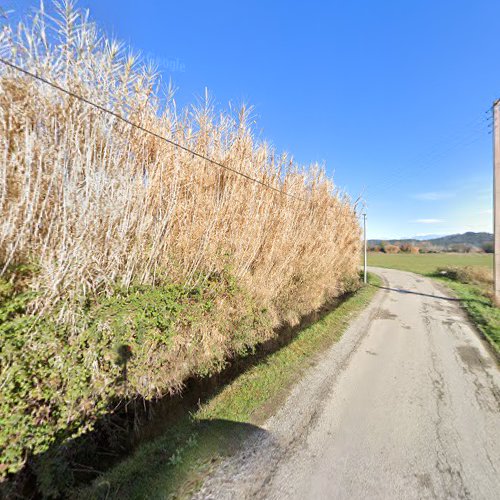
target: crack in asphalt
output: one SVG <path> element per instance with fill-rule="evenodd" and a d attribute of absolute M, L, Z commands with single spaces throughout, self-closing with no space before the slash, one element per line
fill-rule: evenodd
<path fill-rule="evenodd" d="M 441 285 L 409 273 L 390 270 L 377 270 L 384 280 L 384 286 L 361 316 L 353 322 L 344 335 L 304 376 L 291 391 L 283 407 L 265 423 L 263 431 L 249 438 L 239 453 L 223 461 L 193 497 L 198 499 L 255 498 L 259 499 L 374 498 L 386 499 L 407 498 L 500 498 L 500 449 L 494 445 L 500 443 L 500 377 L 497 366 L 456 301 L 451 300 Z"/>
<path fill-rule="evenodd" d="M 471 498 L 470 493 L 466 487 L 462 475 L 463 471 L 461 466 L 457 467 L 452 465 L 448 458 L 447 448 L 444 443 L 443 420 L 442 412 L 447 403 L 445 396 L 447 392 L 445 379 L 437 357 L 432 334 L 432 322 L 429 316 L 429 305 L 424 303 L 422 309 L 422 317 L 429 344 L 431 347 L 431 358 L 432 370 L 430 376 L 435 396 L 435 405 L 436 417 L 434 421 L 434 429 L 436 437 L 436 458 L 435 467 L 441 482 L 442 492 L 444 498 L 452 498 L 467 499 Z M 435 498 L 440 498 L 441 495 L 437 496 L 434 490 Z"/>

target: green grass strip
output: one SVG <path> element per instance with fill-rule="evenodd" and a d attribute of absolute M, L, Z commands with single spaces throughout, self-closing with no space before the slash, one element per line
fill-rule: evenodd
<path fill-rule="evenodd" d="M 473 322 L 489 342 L 498 355 L 500 355 L 500 308 L 496 307 L 488 296 L 486 296 L 482 287 L 471 284 L 465 284 L 445 278 L 438 278 L 439 281 L 444 283 L 449 288 L 453 291 L 455 296 L 459 299 L 461 304 Z"/>
<path fill-rule="evenodd" d="M 239 376 L 193 414 L 185 416 L 160 437 L 139 447 L 133 454 L 94 482 L 91 486 L 77 492 L 81 498 L 114 498 L 129 499 L 184 498 L 197 489 L 208 472 L 223 458 L 235 452 L 252 429 L 275 412 L 285 398 L 293 384 L 325 348 L 338 341 L 350 322 L 371 300 L 378 288 L 371 286 L 365 286 L 316 323 L 304 329 L 288 344 Z M 381 283 L 377 276 L 369 275 L 370 283 L 376 285 Z"/>

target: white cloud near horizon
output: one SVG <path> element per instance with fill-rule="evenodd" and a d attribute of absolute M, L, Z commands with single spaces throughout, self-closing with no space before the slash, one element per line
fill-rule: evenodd
<path fill-rule="evenodd" d="M 445 222 L 444 220 L 440 219 L 434 219 L 431 218 L 427 219 L 417 219 L 410 222 L 421 224 L 436 224 Z"/>
<path fill-rule="evenodd" d="M 436 191 L 434 192 L 428 192 L 418 193 L 412 196 L 416 199 L 426 201 L 434 201 L 452 198 L 456 195 L 456 193 L 447 191 Z"/>

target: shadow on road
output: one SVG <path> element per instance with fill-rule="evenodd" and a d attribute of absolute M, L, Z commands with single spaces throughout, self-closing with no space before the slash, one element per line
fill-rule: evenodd
<path fill-rule="evenodd" d="M 189 430 L 168 433 L 158 442 L 137 449 L 133 457 L 119 472 L 120 477 L 119 481 L 109 481 L 109 477 L 105 477 L 101 480 L 97 479 L 89 496 L 100 498 L 149 498 L 153 496 L 165 494 L 165 498 L 188 498 L 202 483 L 206 473 L 227 456 L 236 453 L 248 438 L 263 439 L 270 435 L 266 430 L 252 424 L 224 419 L 203 419 L 190 424 Z M 188 457 L 194 451 L 197 459 L 190 462 Z M 83 491 L 83 497 L 88 493 Z M 174 466 L 181 463 L 181 467 Z M 126 493 L 123 489 L 126 485 Z"/>
<path fill-rule="evenodd" d="M 297 325 L 286 324 L 276 329 L 274 336 L 245 353 L 234 356 L 223 370 L 209 376 L 194 376 L 186 380 L 182 392 L 156 399 L 148 400 L 135 396 L 110 401 L 108 410 L 93 423 L 92 429 L 74 438 L 68 438 L 69 430 L 63 429 L 54 438 L 54 443 L 48 450 L 28 457 L 24 469 L 15 474 L 11 474 L 0 486 L 0 498 L 41 498 L 41 484 L 49 485 L 54 497 L 68 497 L 72 488 L 87 485 L 137 451 L 143 446 L 162 436 L 166 443 L 160 460 L 155 455 L 153 462 L 143 461 L 147 466 L 129 469 L 139 477 L 146 478 L 154 474 L 153 464 L 165 459 L 176 462 L 176 449 L 183 446 L 177 443 L 208 426 L 210 431 L 203 430 L 202 434 L 216 436 L 222 442 L 233 439 L 235 430 L 241 437 L 246 429 L 253 429 L 251 425 L 226 420 L 194 421 L 191 417 L 202 405 L 218 395 L 230 383 L 255 365 L 265 362 L 266 358 L 292 342 L 302 330 L 320 320 L 352 295 L 348 293 L 330 301 L 320 308 L 302 317 Z M 127 383 L 127 364 L 130 354 L 126 346 L 120 346 L 119 352 L 122 369 L 117 384 Z"/>
<path fill-rule="evenodd" d="M 460 299 L 442 296 L 427 294 L 419 292 L 408 290 L 383 286 L 377 285 L 371 285 L 374 286 L 374 287 L 403 294 L 410 294 L 422 296 L 437 299 L 455 302 L 460 302 Z"/>

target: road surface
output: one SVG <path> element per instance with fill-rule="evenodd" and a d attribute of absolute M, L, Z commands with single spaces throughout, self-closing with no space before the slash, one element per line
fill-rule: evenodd
<path fill-rule="evenodd" d="M 500 499 L 500 373 L 496 362 L 455 301 L 432 280 L 402 271 L 376 269 L 386 282 L 370 306 L 351 325 L 339 343 L 333 346 L 293 389 L 282 409 L 246 442 L 241 452 L 223 463 L 205 482 L 195 498 L 358 499 L 468 498 L 481 499 Z"/>

